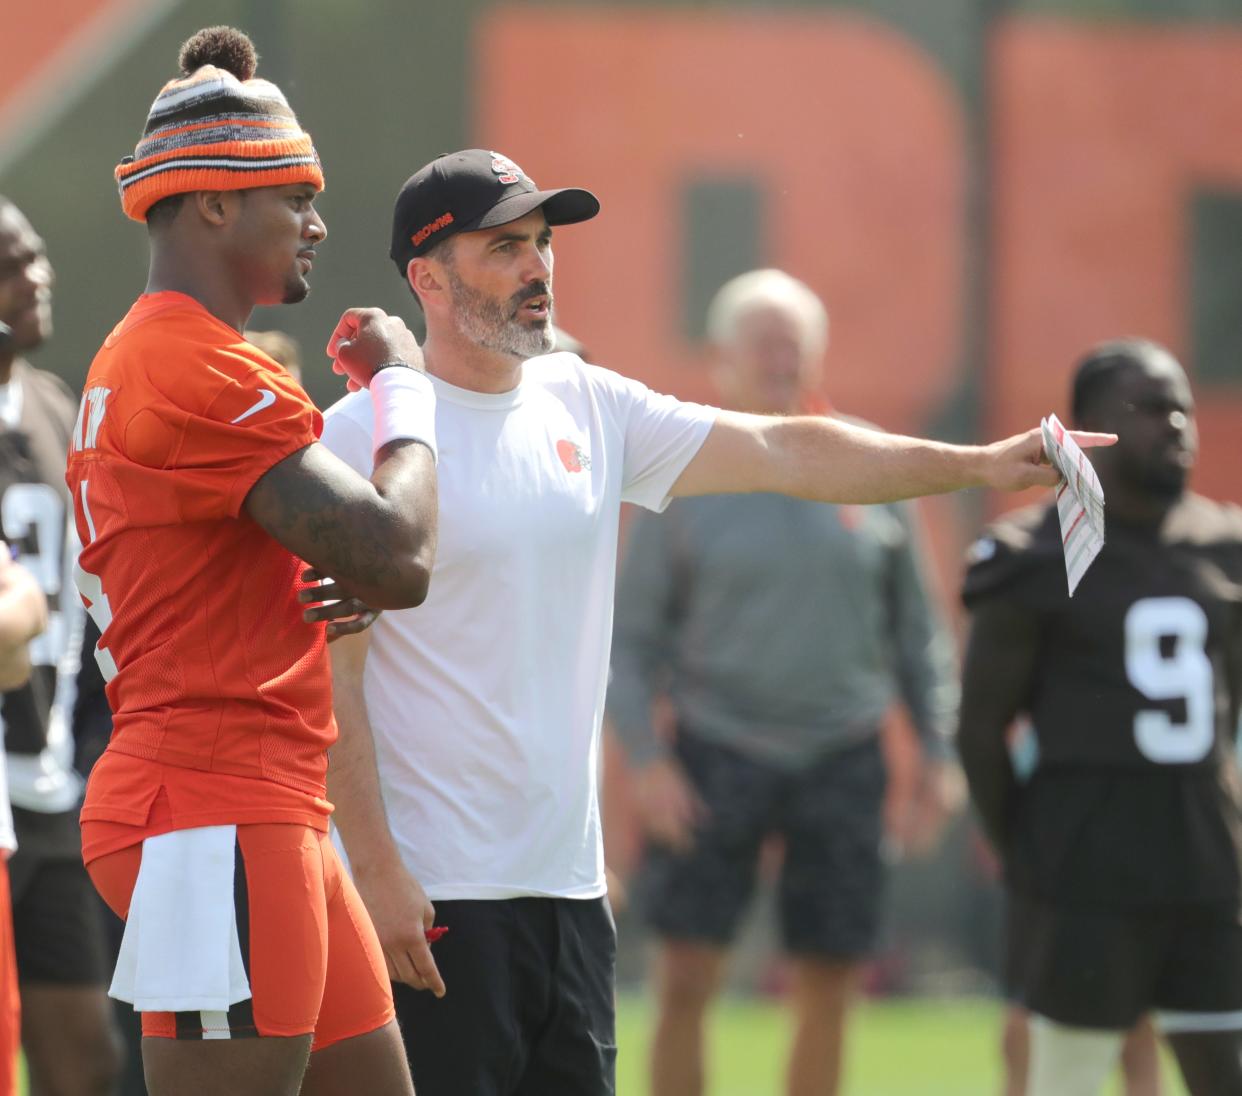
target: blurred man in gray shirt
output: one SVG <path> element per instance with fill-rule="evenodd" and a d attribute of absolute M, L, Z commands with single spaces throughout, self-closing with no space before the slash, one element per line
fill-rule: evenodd
<path fill-rule="evenodd" d="M 652 1051 L 652 1096 L 699 1096 L 703 1090 L 703 1020 L 722 976 L 729 945 L 754 888 L 759 848 L 771 833 L 785 838 L 779 903 L 783 943 L 793 958 L 795 1033 L 788 1073 L 788 1096 L 823 1096 L 838 1090 L 845 1016 L 878 925 L 885 774 L 879 727 L 893 700 L 903 701 L 923 743 L 919 793 L 944 814 L 957 783 L 947 741 L 956 717 L 957 688 L 951 641 L 928 601 L 912 516 L 904 504 L 861 507 L 816 503 L 770 494 L 681 498 L 663 515 L 639 514 L 632 523 L 617 596 L 608 714 L 635 772 L 638 801 L 650 842 L 638 888 L 639 905 L 661 941 L 658 960 L 659 1015 Z M 829 329 L 824 306 L 806 285 L 777 270 L 756 270 L 734 279 L 718 291 L 707 316 L 722 407 L 756 413 L 797 414 L 817 387 Z M 658 732 L 652 706 L 667 697 L 677 722 L 672 742 Z"/>

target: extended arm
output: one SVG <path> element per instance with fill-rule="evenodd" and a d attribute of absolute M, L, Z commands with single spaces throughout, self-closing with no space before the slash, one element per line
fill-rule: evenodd
<path fill-rule="evenodd" d="M 375 608 L 401 608 L 420 604 L 426 597 L 435 550 L 437 506 L 433 439 L 401 432 L 388 441 L 380 431 L 381 410 L 377 404 L 377 450 L 371 479 L 362 478 L 320 443 L 312 443 L 273 466 L 253 486 L 244 504 L 249 515 L 279 542 L 318 571 L 335 579 L 344 592 Z M 398 360 L 421 366 L 421 353 L 402 321 L 373 309 L 347 312 L 330 345 L 340 371 L 346 372 L 355 387 L 369 387 L 377 365 Z M 427 419 L 427 405 L 435 406 L 429 385 L 406 385 L 407 391 L 393 390 L 414 377 L 385 370 L 382 394 L 377 381 L 371 397 L 386 400 L 386 412 Z"/>
<path fill-rule="evenodd" d="M 1010 490 L 1056 485 L 1059 474 L 1046 462 L 1039 428 L 986 446 L 962 446 L 880 432 L 831 417 L 768 417 L 721 411 L 704 443 L 672 488 L 673 496 L 766 491 L 821 501 L 845 503 L 879 503 L 979 486 Z M 1114 435 L 1074 433 L 1078 445 L 1112 444 Z"/>
<path fill-rule="evenodd" d="M 363 687 L 365 663 L 370 640 L 368 631 L 339 640 L 330 647 L 335 712 L 340 735 L 332 749 L 328 777 L 328 794 L 335 807 L 333 819 L 347 851 L 355 884 L 372 918 L 383 949 L 390 977 L 420 989 L 430 989 L 439 997 L 446 992 L 424 932 L 434 924 L 435 910 L 419 883 L 405 868 L 391 833 L 384 808 L 377 769 L 372 728 L 369 721 Z"/>
<path fill-rule="evenodd" d="M 1009 820 L 1017 786 L 1006 740 L 1006 732 L 1017 715 L 1028 706 L 1039 647 L 1037 624 L 1029 613 L 1001 600 L 981 603 L 975 611 L 964 663 L 958 745 L 972 800 L 994 845 L 1003 856 L 1007 845 Z"/>

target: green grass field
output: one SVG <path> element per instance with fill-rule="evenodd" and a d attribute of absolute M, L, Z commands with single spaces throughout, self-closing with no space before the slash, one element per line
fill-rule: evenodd
<path fill-rule="evenodd" d="M 999 1096 L 1000 1068 L 996 1046 L 1001 1011 L 995 1002 L 948 999 L 925 999 L 865 1003 L 854 1016 L 843 1096 Z M 764 1001 L 725 999 L 717 1010 L 711 1031 L 708 1096 L 781 1096 L 783 1063 L 789 1035 L 780 1005 Z M 652 1012 L 646 998 L 626 995 L 620 999 L 618 1010 L 618 1096 L 647 1096 L 646 1063 Z M 1166 1061 L 1165 1096 L 1186 1096 L 1173 1067 Z M 1111 1086 L 1109 1096 L 1119 1091 Z"/>
<path fill-rule="evenodd" d="M 910 999 L 862 1004 L 854 1016 L 843 1096 L 999 1096 L 1000 1068 L 995 1046 L 1001 1011 L 994 1002 L 950 999 Z M 716 1010 L 711 1032 L 708 1096 L 782 1096 L 783 1065 L 788 1038 L 785 1016 L 778 1003 L 725 997 Z M 618 1000 L 618 1096 L 648 1096 L 646 1069 L 652 1010 L 646 997 L 626 994 Z M 1187 1096 L 1171 1062 L 1166 1058 L 1164 1096 Z M 1103 1096 L 1119 1096 L 1121 1090 L 1114 1083 Z M 20 1096 L 28 1094 L 22 1069 Z"/>

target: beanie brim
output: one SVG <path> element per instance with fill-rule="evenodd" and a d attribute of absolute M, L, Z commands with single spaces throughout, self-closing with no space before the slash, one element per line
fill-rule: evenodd
<path fill-rule="evenodd" d="M 244 157 L 217 147 L 177 153 L 155 164 L 144 162 L 119 165 L 115 172 L 124 212 L 133 220 L 145 223 L 147 210 L 158 201 L 174 195 L 202 190 L 233 190 L 306 183 L 322 190 L 324 186 L 323 171 L 312 148 L 307 152 L 292 151 L 262 156 L 251 155 L 251 148 Z"/>

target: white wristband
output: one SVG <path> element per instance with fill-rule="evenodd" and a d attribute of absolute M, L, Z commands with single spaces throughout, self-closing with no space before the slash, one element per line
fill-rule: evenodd
<path fill-rule="evenodd" d="M 395 440 L 406 439 L 417 440 L 430 448 L 434 460 L 438 461 L 435 431 L 436 394 L 430 381 L 420 370 L 404 367 L 393 367 L 380 370 L 371 379 L 369 387 L 374 413 L 373 456 L 377 456 L 382 447 Z"/>

